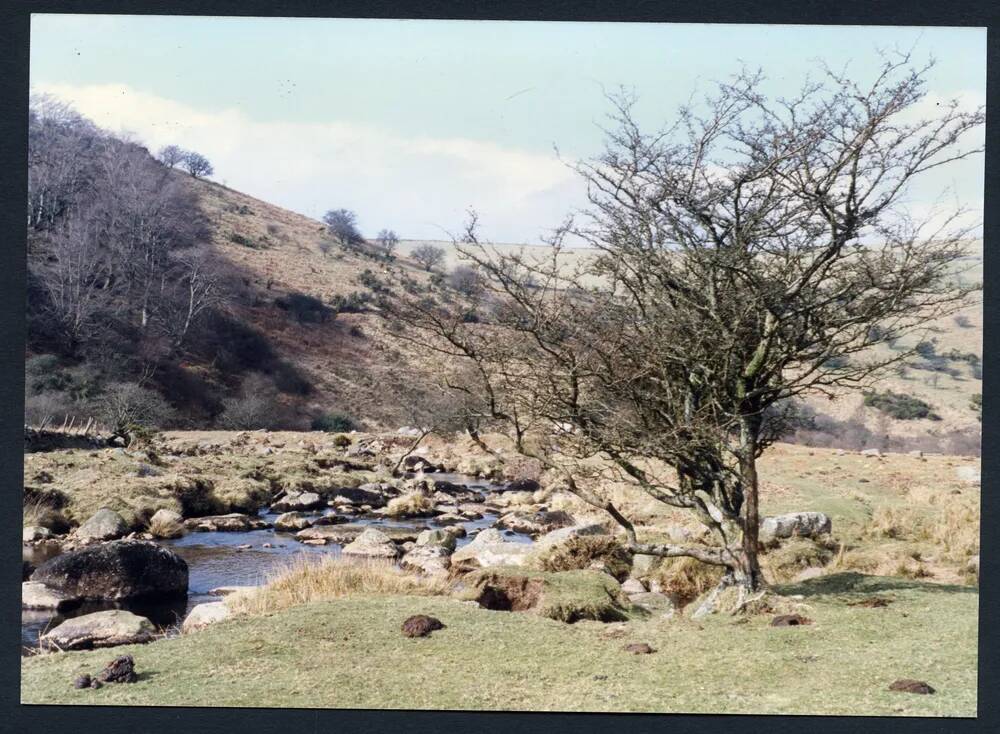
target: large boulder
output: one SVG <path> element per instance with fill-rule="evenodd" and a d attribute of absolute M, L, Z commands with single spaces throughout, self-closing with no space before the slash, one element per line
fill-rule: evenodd
<path fill-rule="evenodd" d="M 496 526 L 520 533 L 536 536 L 548 533 L 555 530 L 572 526 L 576 524 L 572 516 L 561 510 L 541 511 L 533 513 L 516 511 L 508 513 L 498 519 Z"/>
<path fill-rule="evenodd" d="M 516 543 L 505 540 L 501 533 L 495 529 L 490 528 L 482 531 L 468 544 L 456 551 L 451 558 L 452 564 L 471 561 L 483 568 L 498 566 L 523 566 L 527 561 L 531 551 L 531 545 L 524 543 Z"/>
<path fill-rule="evenodd" d="M 803 537 L 814 539 L 822 535 L 830 533 L 832 524 L 829 516 L 820 512 L 797 512 L 778 516 L 766 517 L 761 521 L 759 532 L 759 538 L 762 543 L 770 544 L 782 539 L 794 537 Z"/>
<path fill-rule="evenodd" d="M 102 508 L 95 513 L 75 531 L 75 537 L 79 540 L 86 542 L 106 541 L 120 538 L 129 532 L 129 527 L 123 518 L 116 512 L 107 508 Z"/>
<path fill-rule="evenodd" d="M 57 590 L 48 587 L 41 583 L 32 581 L 24 581 L 22 585 L 22 609 L 43 610 L 59 610 L 75 604 L 75 599 Z"/>
<path fill-rule="evenodd" d="M 196 532 L 244 532 L 254 530 L 269 528 L 271 524 L 261 518 L 240 513 L 231 513 L 224 515 L 208 516 L 188 519 L 185 523 L 186 529 Z"/>
<path fill-rule="evenodd" d="M 283 513 L 291 511 L 301 511 L 315 509 L 325 505 L 326 503 L 316 492 L 290 492 L 277 502 L 272 505 L 270 509 L 273 512 Z"/>
<path fill-rule="evenodd" d="M 131 540 L 122 540 L 84 548 L 57 556 L 38 567 L 31 576 L 31 580 L 61 592 L 68 597 L 80 600 L 119 600 L 141 598 L 166 598 L 186 595 L 188 586 L 188 567 L 186 562 L 175 553 L 152 542 Z"/>
<path fill-rule="evenodd" d="M 417 545 L 403 556 L 401 560 L 401 567 L 416 570 L 429 576 L 447 576 L 450 566 L 450 553 L 447 548 L 439 545 Z"/>
<path fill-rule="evenodd" d="M 377 558 L 396 559 L 399 554 L 399 549 L 387 535 L 374 527 L 368 527 L 351 542 L 342 549 L 343 555 L 356 555 Z"/>
<path fill-rule="evenodd" d="M 182 623 L 182 632 L 187 633 L 203 628 L 209 625 L 228 619 L 231 615 L 230 607 L 224 602 L 208 602 L 194 606 Z"/>
<path fill-rule="evenodd" d="M 40 643 L 44 648 L 64 650 L 87 649 L 148 642 L 152 640 L 156 630 L 152 623 L 147 619 L 124 610 L 116 609 L 89 614 L 69 619 L 41 636 Z"/>

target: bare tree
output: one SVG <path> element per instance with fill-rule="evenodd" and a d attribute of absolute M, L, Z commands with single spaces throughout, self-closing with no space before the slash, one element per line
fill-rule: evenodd
<path fill-rule="evenodd" d="M 215 267 L 211 255 L 204 249 L 195 248 L 174 255 L 168 276 L 173 282 L 174 297 L 166 302 L 159 316 L 161 327 L 171 338 L 174 350 L 181 347 L 192 326 L 210 310 L 225 305 L 228 300 L 222 276 Z"/>
<path fill-rule="evenodd" d="M 919 118 L 913 109 L 925 96 L 926 68 L 914 69 L 906 57 L 888 60 L 868 87 L 825 69 L 825 85 L 808 84 L 794 99 L 771 101 L 761 91 L 762 74 L 743 73 L 721 85 L 699 110 L 683 108 L 675 124 L 653 135 L 643 133 L 631 114 L 632 100 L 620 97 L 604 155 L 577 168 L 587 183 L 591 208 L 582 223 L 569 225 L 553 239 L 549 258 L 502 254 L 472 237 L 458 248 L 483 274 L 488 293 L 471 324 L 461 309 L 426 297 L 398 295 L 382 304 L 394 317 L 418 329 L 397 332 L 470 364 L 479 381 L 459 388 L 480 400 L 484 417 L 508 428 L 520 453 L 539 459 L 582 499 L 610 514 L 622 527 L 632 552 L 662 556 L 689 556 L 726 569 L 719 590 L 736 584 L 741 605 L 763 583 L 757 558 L 759 524 L 757 459 L 794 417 L 774 408 L 796 396 L 866 385 L 912 353 L 910 349 L 885 355 L 870 348 L 916 330 L 962 306 L 975 286 L 956 285 L 954 275 L 968 231 L 957 224 L 957 213 L 942 223 L 913 222 L 900 206 L 909 182 L 928 170 L 983 151 L 979 143 L 963 144 L 966 134 L 984 124 L 983 109 L 963 111 L 956 101 L 940 105 L 934 118 Z M 712 544 L 644 543 L 603 489 L 611 478 L 626 481 L 667 506 L 689 510 L 711 531 Z M 569 273 L 558 259 L 568 231 L 599 251 L 597 257 Z M 602 458 L 608 470 L 595 473 L 589 461 Z"/>
<path fill-rule="evenodd" d="M 384 257 L 389 258 L 393 255 L 396 248 L 399 242 L 399 238 L 393 230 L 383 229 L 377 235 L 375 243 L 378 250 Z"/>
<path fill-rule="evenodd" d="M 184 154 L 181 163 L 191 176 L 197 178 L 212 175 L 214 171 L 213 167 L 208 159 L 200 153 L 189 151 Z"/>
<path fill-rule="evenodd" d="M 364 240 L 357 227 L 357 218 L 354 212 L 346 209 L 328 210 L 322 220 L 327 224 L 329 232 L 342 246 L 350 247 L 362 244 Z"/>
<path fill-rule="evenodd" d="M 438 267 L 444 262 L 446 253 L 443 248 L 430 244 L 423 244 L 416 247 L 411 253 L 411 257 L 423 267 L 428 272 Z"/>
<path fill-rule="evenodd" d="M 158 158 L 163 164 L 172 169 L 179 164 L 183 163 L 190 154 L 186 151 L 175 145 L 166 145 L 159 151 Z"/>

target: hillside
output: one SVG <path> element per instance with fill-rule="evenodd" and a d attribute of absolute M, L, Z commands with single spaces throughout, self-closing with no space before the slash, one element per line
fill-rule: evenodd
<path fill-rule="evenodd" d="M 304 293 L 330 304 L 367 290 L 359 281 L 366 269 L 382 275 L 388 267 L 402 269 L 418 279 L 427 275 L 407 257 L 423 240 L 402 240 L 392 264 L 336 247 L 324 255 L 324 224 L 210 182 L 191 180 L 214 227 L 214 247 L 257 290 L 254 300 L 237 305 L 241 317 L 263 331 L 277 346 L 280 353 L 309 374 L 314 388 L 307 401 L 312 410 L 343 410 L 372 427 L 392 427 L 408 423 L 409 411 L 399 401 L 406 395 L 411 376 L 428 372 L 429 356 L 390 338 L 380 320 L 370 313 L 343 313 L 323 323 L 300 324 L 274 303 L 292 293 Z M 909 367 L 873 387 L 925 400 L 940 419 L 897 420 L 864 405 L 860 392 L 840 394 L 834 401 L 821 396 L 807 401 L 823 430 L 804 433 L 802 439 L 834 446 L 846 441 L 849 447 L 877 445 L 887 449 L 915 448 L 956 453 L 977 453 L 980 425 L 969 403 L 972 395 L 982 392 L 981 365 L 940 356 Z M 922 339 L 935 339 L 937 356 L 953 351 L 982 358 L 982 307 L 978 302 L 937 324 Z M 982 281 L 982 242 L 971 243 L 967 269 L 960 278 Z M 433 241 L 447 253 L 444 269 L 450 269 L 462 262 L 449 241 Z M 566 256 L 571 264 L 590 256 L 591 251 L 579 249 Z M 526 253 L 543 255 L 543 247 L 525 246 Z M 512 252 L 521 245 L 498 245 L 500 252 Z M 834 432 L 852 434 L 838 438 L 827 434 Z"/>

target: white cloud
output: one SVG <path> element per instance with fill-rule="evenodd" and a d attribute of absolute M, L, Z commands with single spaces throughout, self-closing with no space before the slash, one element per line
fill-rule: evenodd
<path fill-rule="evenodd" d="M 500 241 L 531 241 L 560 222 L 568 210 L 582 203 L 582 187 L 572 172 L 552 154 L 542 155 L 468 139 L 407 138 L 397 133 L 333 121 L 327 123 L 265 122 L 251 119 L 238 110 L 204 112 L 178 102 L 116 84 L 80 86 L 39 84 L 37 91 L 52 94 L 72 104 L 82 114 L 111 132 L 129 132 L 153 151 L 171 143 L 199 151 L 212 160 L 218 181 L 262 199 L 318 218 L 327 208 L 354 208 L 365 233 L 373 236 L 382 226 L 396 229 L 403 237 L 438 238 L 460 226 L 468 206 L 481 211 L 486 235 Z"/>

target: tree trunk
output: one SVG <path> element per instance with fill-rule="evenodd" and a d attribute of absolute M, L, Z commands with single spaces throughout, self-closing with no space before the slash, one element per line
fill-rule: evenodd
<path fill-rule="evenodd" d="M 750 416 L 744 419 L 741 428 L 741 443 L 740 472 L 744 498 L 742 510 L 742 522 L 743 528 L 740 558 L 740 568 L 737 574 L 737 581 L 750 591 L 759 590 L 762 580 L 758 557 L 759 547 L 759 481 L 756 463 L 760 422 L 758 416 Z"/>

